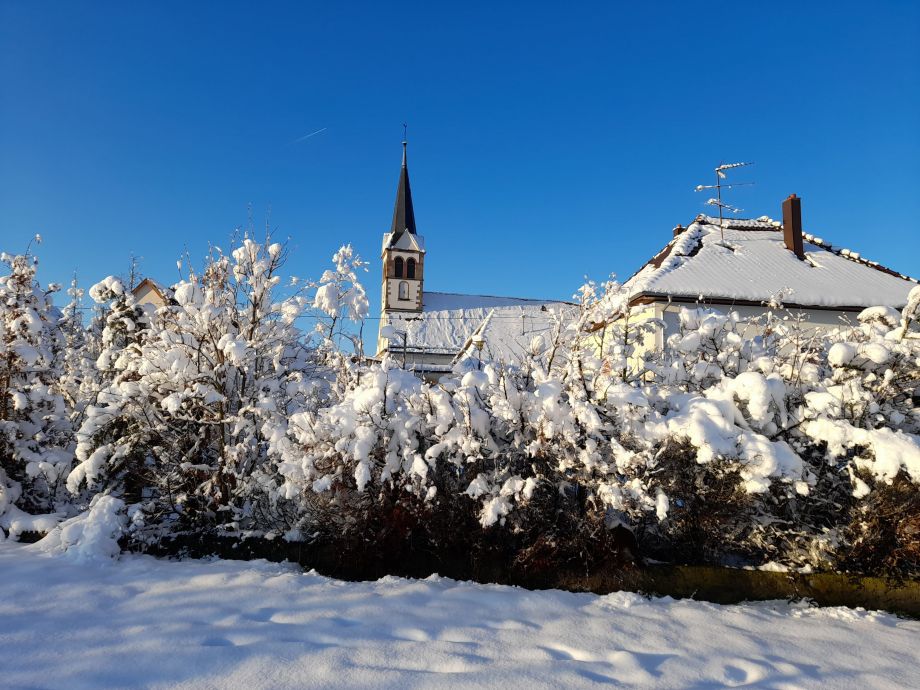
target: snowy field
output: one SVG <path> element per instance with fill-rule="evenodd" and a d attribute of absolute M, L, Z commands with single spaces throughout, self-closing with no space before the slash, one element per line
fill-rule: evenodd
<path fill-rule="evenodd" d="M 823 609 L 777 603 L 730 606 L 619 594 L 604 596 L 477 585 L 436 578 L 419 581 L 389 577 L 373 583 L 347 583 L 267 562 L 174 562 L 124 555 L 119 563 L 85 564 L 36 552 L 33 547 L 0 543 L 0 688 L 285 688 L 578 687 L 602 684 L 663 688 L 756 687 L 917 688 L 920 656 L 920 623 L 883 614 L 840 608 Z"/>

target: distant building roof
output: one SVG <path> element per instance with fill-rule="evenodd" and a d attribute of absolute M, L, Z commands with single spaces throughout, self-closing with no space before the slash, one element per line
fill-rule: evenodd
<path fill-rule="evenodd" d="M 422 313 L 389 313 L 388 322 L 406 334 L 406 349 L 410 352 L 447 355 L 459 357 L 470 350 L 472 336 L 477 333 L 484 339 L 483 357 L 498 360 L 517 360 L 527 349 L 536 335 L 548 337 L 554 324 L 554 315 L 574 311 L 574 305 L 556 300 L 525 299 L 521 298 L 444 293 L 424 291 Z M 391 341 L 388 348 L 394 353 L 402 350 L 402 342 Z"/>
<path fill-rule="evenodd" d="M 173 290 L 150 278 L 145 278 L 133 288 L 132 293 L 137 300 L 145 301 L 150 293 L 157 295 L 164 304 L 173 299 L 174 292 Z"/>
<path fill-rule="evenodd" d="M 643 297 L 677 298 L 734 303 L 762 303 L 783 292 L 782 302 L 790 306 L 853 310 L 879 305 L 900 308 L 906 304 L 908 292 L 918 281 L 872 262 L 849 250 L 835 246 L 804 232 L 804 261 L 785 246 L 781 224 L 765 217 L 754 220 L 726 219 L 723 240 L 717 218 L 701 215 L 688 228 L 678 233 L 668 245 L 625 283 L 634 300 Z"/>

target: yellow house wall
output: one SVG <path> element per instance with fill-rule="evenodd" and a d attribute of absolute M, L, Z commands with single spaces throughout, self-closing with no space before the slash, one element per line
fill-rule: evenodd
<path fill-rule="evenodd" d="M 149 304 L 157 308 L 164 306 L 165 302 L 158 292 L 155 289 L 148 285 L 142 285 L 133 292 L 136 302 L 140 305 Z"/>

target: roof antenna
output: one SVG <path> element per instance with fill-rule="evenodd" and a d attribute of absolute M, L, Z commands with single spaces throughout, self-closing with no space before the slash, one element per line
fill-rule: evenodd
<path fill-rule="evenodd" d="M 715 168 L 716 180 L 716 185 L 697 185 L 694 191 L 698 192 L 713 189 L 717 190 L 717 197 L 708 199 L 706 203 L 711 206 L 716 206 L 719 210 L 719 223 L 721 239 L 724 242 L 724 211 L 728 211 L 731 213 L 740 213 L 742 209 L 734 207 L 722 201 L 722 188 L 730 190 L 734 187 L 739 186 L 749 186 L 754 184 L 754 182 L 744 182 L 729 184 L 723 184 L 722 180 L 727 179 L 726 170 L 753 165 L 751 162 L 740 162 L 736 163 L 722 164 Z"/>

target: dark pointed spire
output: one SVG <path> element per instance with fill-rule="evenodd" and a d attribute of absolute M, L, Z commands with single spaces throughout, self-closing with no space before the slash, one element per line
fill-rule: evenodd
<path fill-rule="evenodd" d="M 407 142 L 404 138 L 403 143 L 403 156 L 391 229 L 391 233 L 397 236 L 406 230 L 411 234 L 416 234 L 416 227 L 407 164 Z"/>

